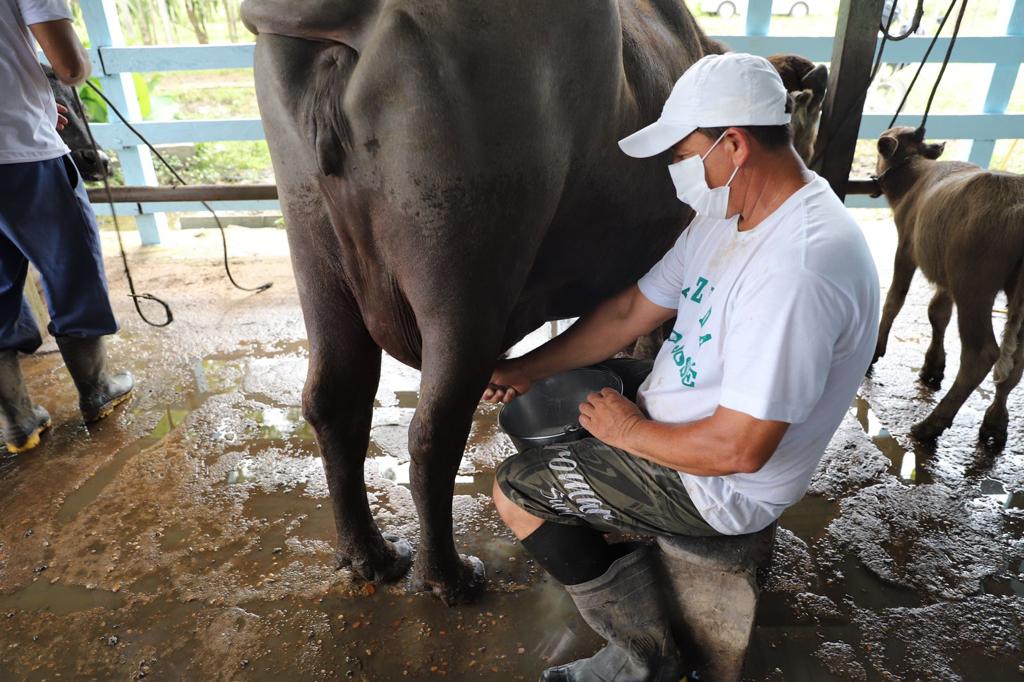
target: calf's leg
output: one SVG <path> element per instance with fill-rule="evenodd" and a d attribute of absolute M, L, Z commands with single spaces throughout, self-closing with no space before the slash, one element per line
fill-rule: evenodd
<path fill-rule="evenodd" d="M 1009 375 L 1001 381 L 997 381 L 995 396 L 991 405 L 987 410 L 981 427 L 979 431 L 979 442 L 994 450 L 1001 450 L 1005 445 L 1007 437 L 1008 420 L 1007 399 L 1012 390 L 1018 385 L 1024 373 L 1024 328 L 1019 332 L 1017 346 L 1012 358 L 1013 367 Z"/>
<path fill-rule="evenodd" d="M 888 337 L 893 323 L 904 303 L 911 285 L 916 266 L 911 255 L 909 245 L 900 244 L 895 258 L 893 279 L 887 294 L 880 323 L 879 332 L 874 356 L 872 360 L 872 365 L 885 355 Z"/>
<path fill-rule="evenodd" d="M 938 288 L 935 293 L 929 305 L 928 314 L 932 329 L 932 338 L 925 356 L 925 361 L 919 375 L 923 383 L 932 388 L 937 388 L 941 385 L 946 363 L 946 354 L 944 346 L 944 336 L 952 314 L 953 302 L 951 297 L 946 289 Z"/>
<path fill-rule="evenodd" d="M 923 441 L 931 441 L 949 427 L 962 404 L 977 387 L 992 368 L 998 356 L 999 350 L 992 327 L 991 316 L 994 293 L 978 294 L 971 292 L 965 292 L 954 297 L 958 312 L 958 324 L 962 346 L 960 367 L 956 379 L 946 395 L 927 418 L 913 427 L 911 432 L 914 437 Z"/>

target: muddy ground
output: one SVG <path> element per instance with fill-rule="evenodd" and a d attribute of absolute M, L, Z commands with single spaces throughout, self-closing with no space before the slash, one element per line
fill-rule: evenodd
<path fill-rule="evenodd" d="M 514 451 L 496 427 L 496 410 L 480 407 L 458 481 L 455 518 L 460 548 L 483 558 L 489 569 L 486 595 L 475 605 L 447 609 L 430 596 L 406 594 L 406 584 L 376 589 L 333 567 L 331 506 L 314 439 L 298 408 L 308 354 L 283 231 L 237 229 L 231 233 L 236 276 L 245 283 L 274 282 L 273 289 L 255 296 L 231 290 L 219 265 L 216 233 L 172 232 L 165 247 L 129 250 L 139 288 L 168 299 L 177 319 L 169 329 L 146 328 L 132 312 L 112 239 L 105 235 L 112 294 L 124 331 L 109 344 L 116 365 L 132 369 L 139 383 L 134 399 L 108 421 L 86 428 L 77 414 L 73 386 L 53 349 L 24 362 L 31 391 L 53 414 L 54 427 L 34 454 L 0 460 L 0 680 L 104 679 L 535 679 L 546 663 L 591 654 L 598 644 L 559 587 L 538 570 L 499 523 L 487 496 L 495 464 Z M 907 433 L 941 396 L 915 381 L 929 337 L 926 282 L 917 281 L 884 358 L 869 379 L 827 452 L 808 496 L 784 515 L 746 669 L 749 680 L 1024 680 L 1024 387 L 1012 397 L 1009 441 L 1003 454 L 992 454 L 976 446 L 976 432 L 993 388 L 986 380 L 934 449 L 915 448 Z M 406 428 L 417 401 L 418 373 L 386 358 L 366 470 L 367 486 L 379 524 L 416 542 L 417 529 L 407 478 Z M 886 286 L 895 239 L 891 223 L 865 217 L 864 224 Z M 950 384 L 959 353 L 955 320 L 948 334 Z"/>

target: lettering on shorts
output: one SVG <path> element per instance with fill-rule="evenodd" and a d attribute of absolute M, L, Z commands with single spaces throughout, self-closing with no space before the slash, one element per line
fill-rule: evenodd
<path fill-rule="evenodd" d="M 606 507 L 581 474 L 577 473 L 578 463 L 573 459 L 570 451 L 562 449 L 548 461 L 548 466 L 562 486 L 562 491 L 553 485 L 549 492 L 542 493 L 552 509 L 565 516 L 584 517 L 589 515 L 598 516 L 606 520 L 614 519 L 614 513 Z"/>

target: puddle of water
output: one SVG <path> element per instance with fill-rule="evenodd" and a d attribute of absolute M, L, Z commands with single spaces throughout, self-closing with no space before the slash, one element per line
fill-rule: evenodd
<path fill-rule="evenodd" d="M 388 455 L 379 455 L 367 458 L 366 466 L 375 467 L 382 477 L 404 487 L 410 487 L 410 462 L 401 460 L 396 457 Z M 488 474 L 460 475 L 455 476 L 455 495 L 461 495 L 490 494 L 493 483 L 493 473 Z"/>
<path fill-rule="evenodd" d="M 839 514 L 839 505 L 835 502 L 820 496 L 810 495 L 805 495 L 799 502 L 786 509 L 779 520 L 779 524 L 792 532 L 809 545 L 822 536 L 827 526 Z"/>
<path fill-rule="evenodd" d="M 915 452 L 907 450 L 896 441 L 887 428 L 873 411 L 866 399 L 859 395 L 855 398 L 852 410 L 863 429 L 875 445 L 891 462 L 889 473 L 900 478 L 905 483 L 914 483 L 918 481 L 917 458 Z"/>
<path fill-rule="evenodd" d="M 72 520 L 80 511 L 97 499 L 131 459 L 140 453 L 158 444 L 182 424 L 188 416 L 201 405 L 202 399 L 194 395 L 189 397 L 189 404 L 182 406 L 167 406 L 163 408 L 163 415 L 148 435 L 122 448 L 102 467 L 90 478 L 77 489 L 68 495 L 57 514 L 56 519 L 59 524 L 65 524 Z"/>
<path fill-rule="evenodd" d="M 250 437 L 256 439 L 285 440 L 293 436 L 309 441 L 314 440 L 315 436 L 312 428 L 302 417 L 301 408 L 297 407 L 282 408 L 269 406 L 258 409 L 249 410 L 245 412 L 245 416 L 257 424 L 257 432 Z"/>
<path fill-rule="evenodd" d="M 1007 491 L 1003 482 L 997 479 L 989 477 L 982 480 L 979 484 L 979 489 L 982 494 L 998 503 L 1003 509 L 1024 509 L 1024 492 L 1017 492 Z"/>
<path fill-rule="evenodd" d="M 64 615 L 95 608 L 116 609 L 121 607 L 125 600 L 120 594 L 98 589 L 89 589 L 83 586 L 64 584 L 60 582 L 51 584 L 48 580 L 40 579 L 27 587 L 11 594 L 0 597 L 0 611 L 48 611 L 56 615 Z"/>

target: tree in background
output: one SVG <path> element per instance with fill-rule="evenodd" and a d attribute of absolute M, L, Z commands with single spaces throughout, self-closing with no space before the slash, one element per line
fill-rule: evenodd
<path fill-rule="evenodd" d="M 225 28 L 229 42 L 237 42 L 239 38 L 239 10 L 240 0 L 116 0 L 122 26 L 129 43 L 150 45 L 161 44 L 176 44 L 179 39 L 179 30 L 183 30 L 201 44 L 209 44 L 212 35 L 217 40 Z M 76 18 L 80 19 L 80 9 L 77 3 L 71 3 Z"/>

